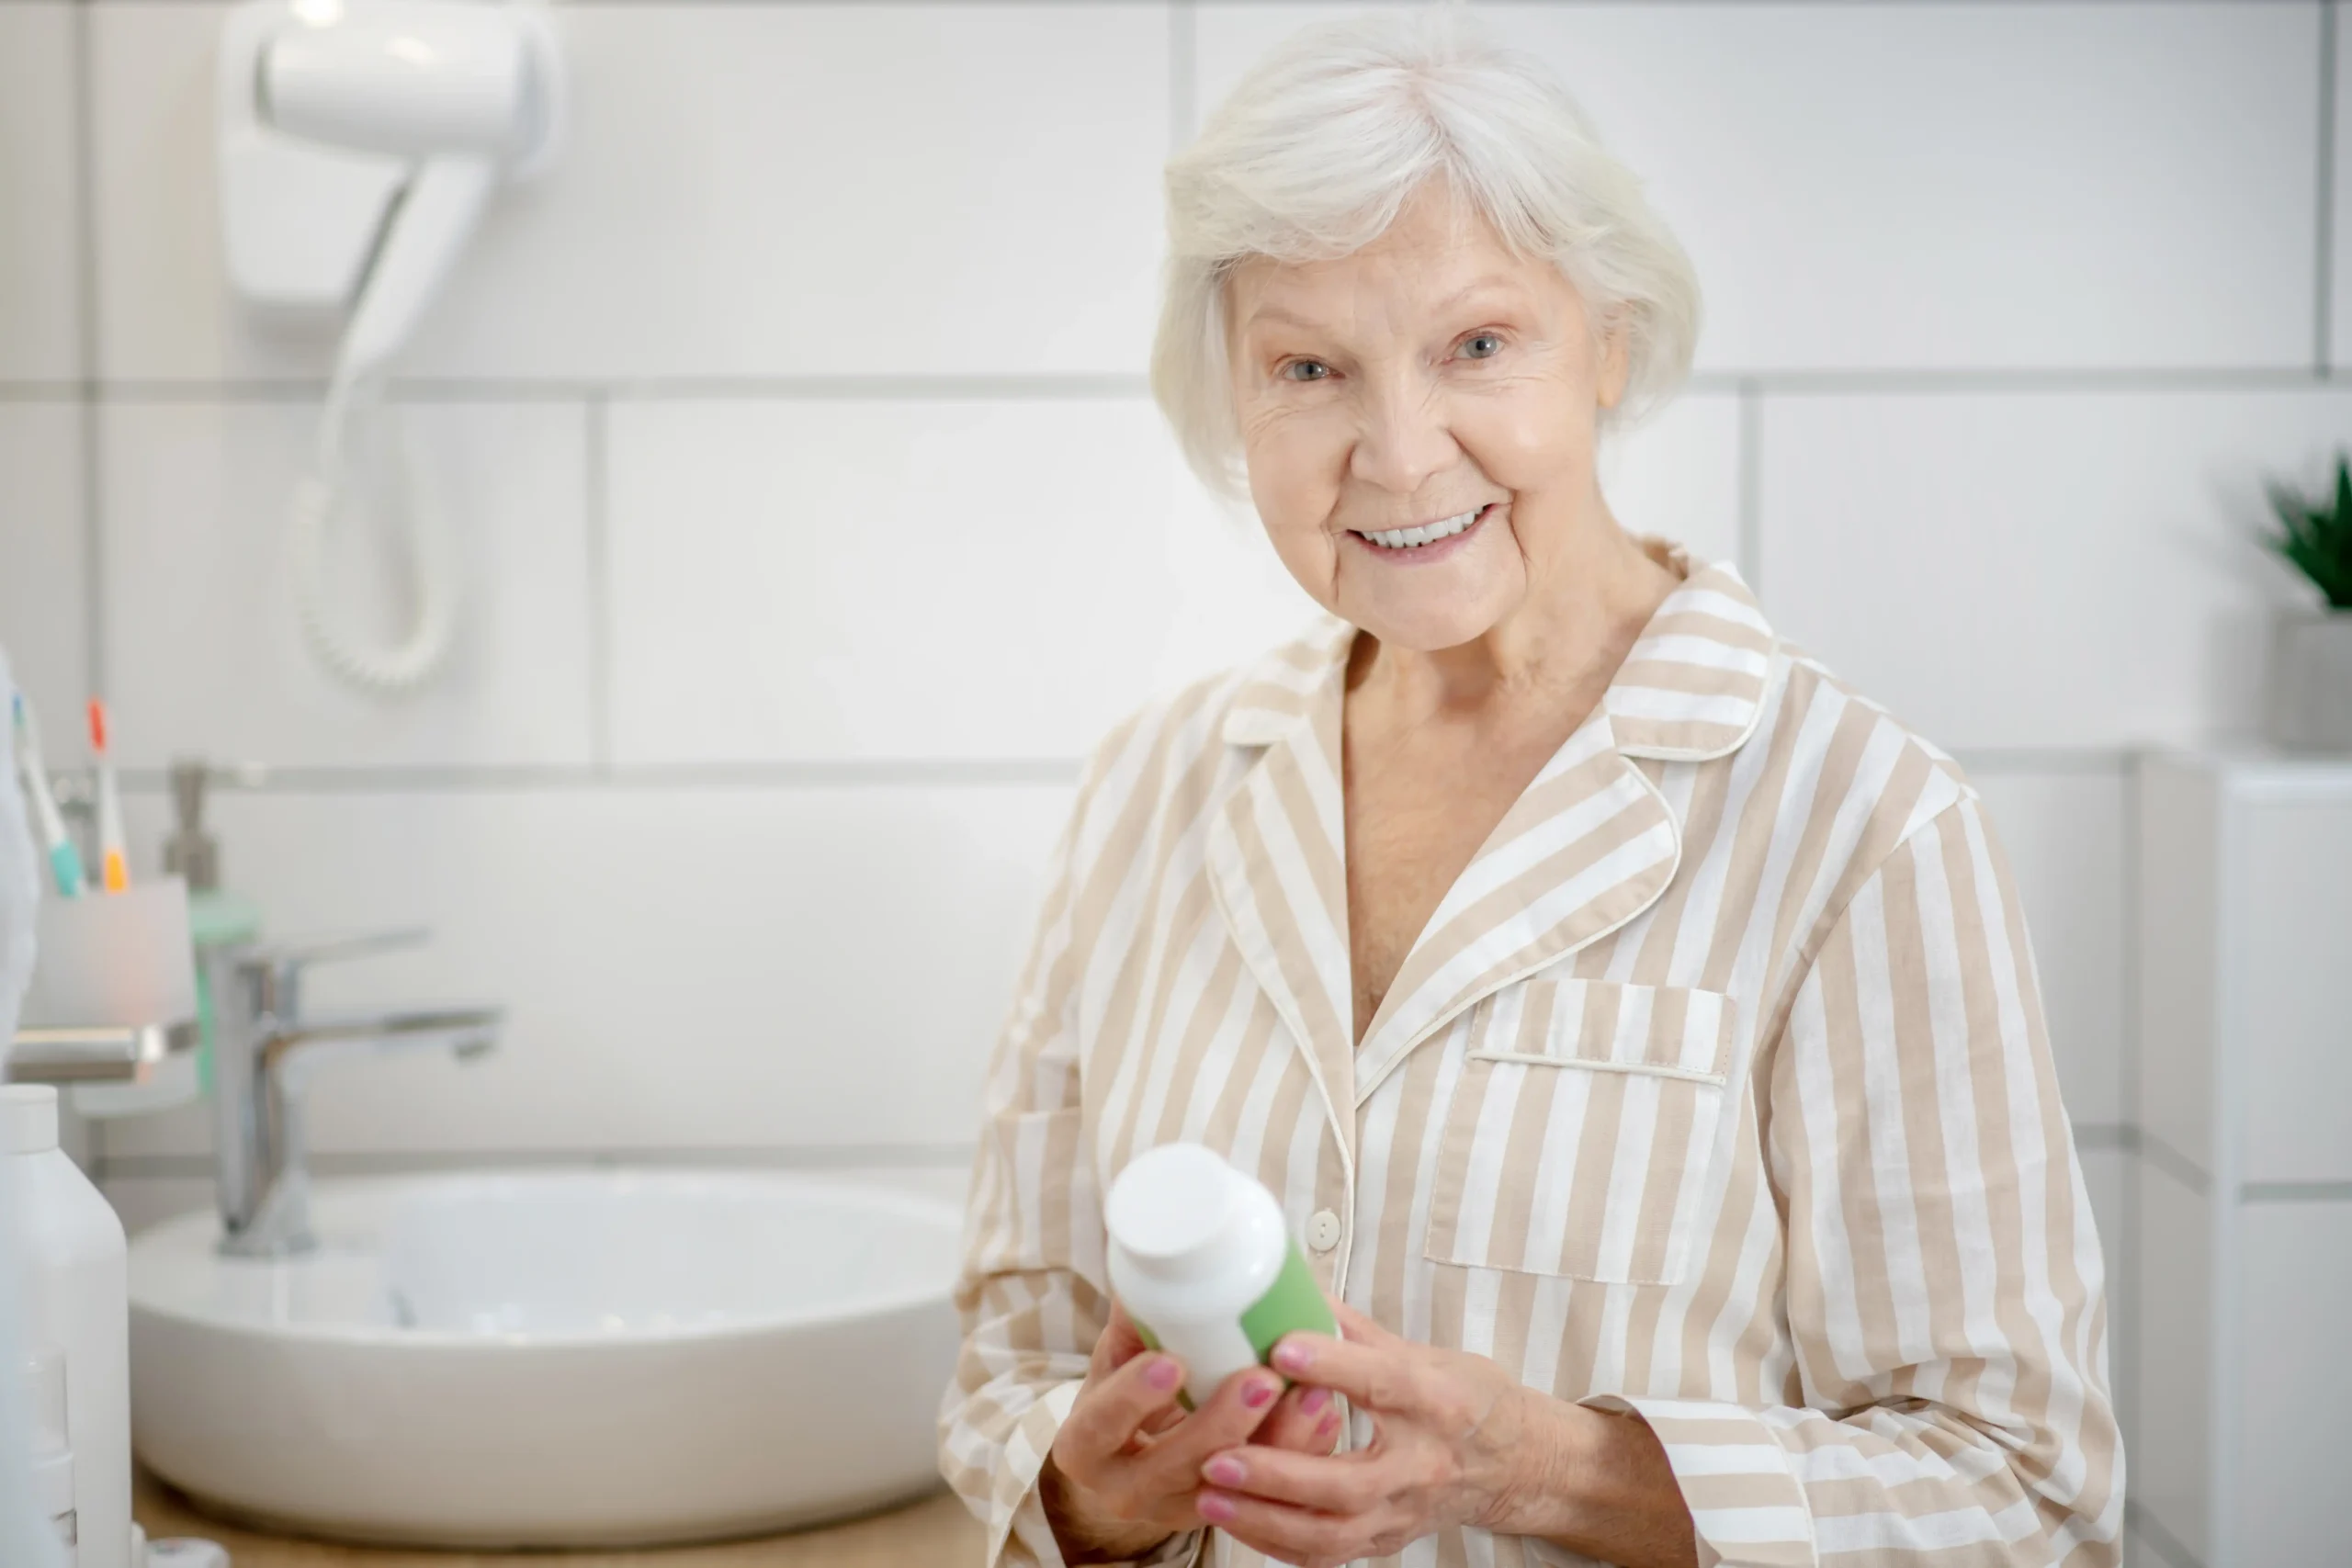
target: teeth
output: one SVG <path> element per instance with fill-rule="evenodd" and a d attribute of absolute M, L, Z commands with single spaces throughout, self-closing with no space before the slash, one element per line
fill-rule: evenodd
<path fill-rule="evenodd" d="M 1485 510 L 1483 506 L 1455 516 L 1428 525 L 1396 530 L 1361 533 L 1361 536 L 1385 548 L 1396 549 L 1416 547 L 1452 536 L 1464 531 Z"/>

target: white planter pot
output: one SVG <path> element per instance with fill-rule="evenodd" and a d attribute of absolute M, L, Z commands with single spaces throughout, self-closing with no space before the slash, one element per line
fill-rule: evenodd
<path fill-rule="evenodd" d="M 2292 750 L 2352 752 L 2352 610 L 2282 612 L 2274 626 L 2266 738 L 2279 747 Z"/>

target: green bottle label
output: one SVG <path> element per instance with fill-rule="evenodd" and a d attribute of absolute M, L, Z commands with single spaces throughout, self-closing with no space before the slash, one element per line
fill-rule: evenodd
<path fill-rule="evenodd" d="M 1265 1365 L 1275 1344 L 1289 1332 L 1304 1330 L 1338 1337 L 1337 1321 L 1295 1240 L 1285 1238 L 1285 1256 L 1280 1272 L 1266 1292 L 1240 1314 L 1239 1324 L 1261 1365 Z M 1140 1338 L 1148 1350 L 1159 1351 L 1162 1344 L 1147 1324 L 1130 1314 Z M 1188 1394 L 1180 1388 L 1177 1398 L 1187 1412 L 1195 1408 Z M 1293 1381 L 1284 1377 L 1285 1388 Z"/>

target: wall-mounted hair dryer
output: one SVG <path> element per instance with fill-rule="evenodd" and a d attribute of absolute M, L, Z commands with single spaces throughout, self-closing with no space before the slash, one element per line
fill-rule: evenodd
<path fill-rule="evenodd" d="M 552 157 L 562 117 L 563 76 L 552 26 L 539 0 L 246 0 L 229 13 L 220 54 L 219 94 L 221 229 L 229 278 L 241 294 L 264 306 L 347 313 L 323 411 L 314 469 L 295 495 L 288 533 L 300 615 L 313 646 L 336 673 L 375 691 L 404 691 L 424 682 L 446 658 L 454 624 L 455 578 L 435 521 L 413 503 L 406 513 L 414 568 L 413 627 L 396 647 L 373 650 L 355 645 L 323 611 L 323 537 L 345 484 L 347 424 L 354 408 L 374 400 L 390 360 L 412 334 L 500 183 L 540 171 Z"/>

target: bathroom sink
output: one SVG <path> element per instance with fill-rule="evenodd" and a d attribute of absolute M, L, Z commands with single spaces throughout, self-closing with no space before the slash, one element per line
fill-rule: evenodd
<path fill-rule="evenodd" d="M 764 1533 L 870 1511 L 937 1487 L 933 1419 L 959 1338 L 949 1298 L 961 1215 L 949 1205 L 873 1186 L 787 1173 L 535 1171 L 318 1181 L 311 1198 L 318 1250 L 293 1260 L 220 1257 L 216 1215 L 191 1215 L 141 1233 L 129 1249 L 134 1446 L 144 1463 L 208 1509 L 269 1529 L 374 1542 L 477 1548 L 649 1545 Z"/>

